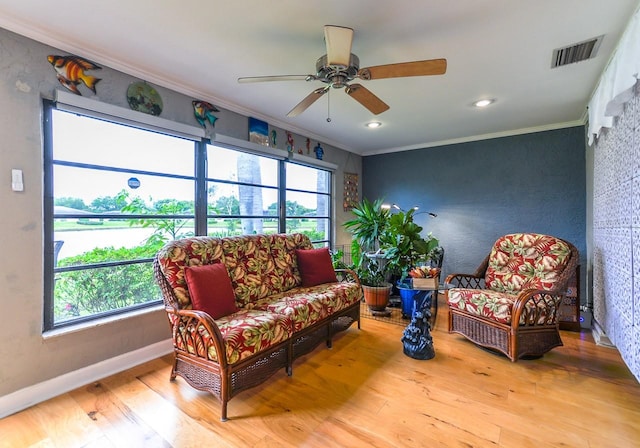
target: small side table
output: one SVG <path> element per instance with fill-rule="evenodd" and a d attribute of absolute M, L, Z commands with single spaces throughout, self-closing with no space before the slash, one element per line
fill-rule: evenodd
<path fill-rule="evenodd" d="M 423 291 L 429 291 L 424 295 L 418 294 L 414 296 L 414 306 L 411 321 L 404 331 L 401 340 L 403 344 L 403 350 L 404 354 L 412 358 L 422 360 L 432 359 L 435 355 L 432 337 L 430 331 L 431 306 L 434 294 L 438 294 L 439 291 L 448 289 L 451 285 L 438 285 L 434 287 L 412 288 Z M 435 301 L 435 313 L 437 316 L 437 295 Z"/>

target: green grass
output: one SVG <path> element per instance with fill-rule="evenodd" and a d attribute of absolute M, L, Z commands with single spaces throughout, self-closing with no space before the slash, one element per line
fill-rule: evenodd
<path fill-rule="evenodd" d="M 54 224 L 54 231 L 58 232 L 69 231 L 85 231 L 109 229 L 117 229 L 142 228 L 142 226 L 137 224 L 131 225 L 125 220 L 112 220 L 104 219 L 100 225 L 93 225 L 81 224 L 76 220 L 56 220 Z M 315 219 L 301 222 L 297 230 L 313 230 L 316 226 Z M 228 229 L 227 223 L 221 221 L 216 223 L 208 222 L 208 228 L 222 231 Z M 262 224 L 265 229 L 273 229 L 277 228 L 277 221 L 269 221 Z M 193 230 L 194 226 L 186 225 L 185 228 Z"/>

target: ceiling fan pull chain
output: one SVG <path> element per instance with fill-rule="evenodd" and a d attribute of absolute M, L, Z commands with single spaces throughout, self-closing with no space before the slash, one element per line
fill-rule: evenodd
<path fill-rule="evenodd" d="M 330 113 L 330 93 L 331 89 L 330 88 L 327 92 L 327 106 L 328 108 L 327 113 L 327 117 L 326 121 L 329 123 L 331 122 Z"/>

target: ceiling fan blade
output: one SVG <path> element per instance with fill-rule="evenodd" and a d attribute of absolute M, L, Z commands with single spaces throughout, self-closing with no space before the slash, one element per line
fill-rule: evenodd
<path fill-rule="evenodd" d="M 360 84 L 351 84 L 345 88 L 345 92 L 353 98 L 375 115 L 377 115 L 389 109 L 388 105 L 370 91 Z"/>
<path fill-rule="evenodd" d="M 446 72 L 447 64 L 446 59 L 434 59 L 430 60 L 418 61 L 383 65 L 363 68 L 358 71 L 358 77 L 365 80 L 374 79 L 380 79 L 400 77 L 422 76 L 433 75 L 441 75 Z"/>
<path fill-rule="evenodd" d="M 238 83 L 266 82 L 269 81 L 293 81 L 306 80 L 308 81 L 317 79 L 314 75 L 278 75 L 276 76 L 264 76 L 246 77 L 242 77 L 238 78 Z"/>
<path fill-rule="evenodd" d="M 324 28 L 327 58 L 327 65 L 332 66 L 337 66 L 348 67 L 350 61 L 353 36 L 354 31 L 350 28 L 330 25 L 326 25 Z"/>
<path fill-rule="evenodd" d="M 291 110 L 287 115 L 287 117 L 295 117 L 303 112 L 308 108 L 323 95 L 328 91 L 329 86 L 323 88 L 319 88 L 315 90 L 306 97 Z"/>

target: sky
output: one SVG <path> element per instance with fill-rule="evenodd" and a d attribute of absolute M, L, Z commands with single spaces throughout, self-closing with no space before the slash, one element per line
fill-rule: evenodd
<path fill-rule="evenodd" d="M 55 110 L 53 114 L 54 132 L 54 159 L 99 165 L 189 176 L 194 174 L 194 141 L 142 130 L 127 126 L 119 126 L 100 120 Z M 82 198 L 87 206 L 97 197 L 114 196 L 123 189 L 148 201 L 150 197 L 156 200 L 170 198 L 181 200 L 194 200 L 194 180 L 159 178 L 154 176 L 83 169 L 57 165 L 54 169 L 54 187 L 55 197 L 67 197 Z M 226 180 L 237 180 L 237 151 L 208 146 L 209 176 Z M 289 187 L 314 191 L 317 187 L 316 170 L 298 165 L 288 164 Z M 262 179 L 262 185 L 277 185 L 278 168 L 275 160 L 260 156 Z M 316 208 L 316 196 L 295 194 L 295 200 L 309 208 Z M 236 194 L 237 187 L 217 184 L 215 198 Z M 264 189 L 263 204 L 265 208 L 277 201 L 277 192 L 271 189 Z M 128 186 L 134 176 L 140 183 L 136 189 Z"/>

